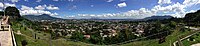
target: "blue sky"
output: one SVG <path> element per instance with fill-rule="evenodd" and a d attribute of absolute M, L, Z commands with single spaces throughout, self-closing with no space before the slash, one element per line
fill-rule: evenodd
<path fill-rule="evenodd" d="M 71 19 L 92 18 L 113 19 L 139 19 L 151 16 L 153 16 L 158 15 L 156 16 L 170 15 L 174 17 L 184 17 L 185 14 L 191 12 L 195 12 L 193 11 L 199 10 L 200 6 L 200 0 L 6 0 L 4 1 L 6 6 L 13 6 L 17 7 L 20 11 L 20 14 L 23 15 L 35 15 L 48 14 L 54 17 L 64 18 L 67 19 Z M 0 7 L 2 11 L 3 6 L 1 1 L 0 6 Z"/>

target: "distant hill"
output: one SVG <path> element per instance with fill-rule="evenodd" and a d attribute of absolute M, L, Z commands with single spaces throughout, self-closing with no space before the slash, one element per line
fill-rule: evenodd
<path fill-rule="evenodd" d="M 198 10 L 195 12 L 187 13 L 184 18 L 185 21 L 188 22 L 199 22 L 200 20 L 200 10 Z"/>
<path fill-rule="evenodd" d="M 4 14 L 4 12 L 2 11 L 0 11 L 0 16 L 3 16 Z"/>
<path fill-rule="evenodd" d="M 85 20 L 112 20 L 110 21 L 115 20 L 130 21 L 141 21 L 154 20 L 159 20 L 170 19 L 174 17 L 167 15 L 164 16 L 154 16 L 148 17 L 141 19 L 135 19 L 131 18 L 121 19 L 106 19 L 94 18 L 95 17 L 88 19 Z"/>
<path fill-rule="evenodd" d="M 41 15 L 29 15 L 21 16 L 29 20 L 35 21 L 42 20 L 53 20 L 62 19 L 60 18 L 53 17 L 47 14 L 43 14 Z"/>
<path fill-rule="evenodd" d="M 132 21 L 140 21 L 153 20 L 161 20 L 173 18 L 172 16 L 150 16 L 152 17 L 147 17 L 143 19 L 129 19 L 131 18 L 127 19 L 105 19 L 95 18 L 85 19 L 81 19 L 84 20 L 119 20 Z M 53 17 L 47 14 L 44 14 L 40 15 L 29 15 L 21 16 L 29 20 L 35 21 L 42 20 L 61 20 L 61 18 L 59 18 Z"/>
<path fill-rule="evenodd" d="M 165 16 L 153 16 L 144 18 L 144 20 L 161 20 L 173 18 L 172 16 L 167 15 Z"/>

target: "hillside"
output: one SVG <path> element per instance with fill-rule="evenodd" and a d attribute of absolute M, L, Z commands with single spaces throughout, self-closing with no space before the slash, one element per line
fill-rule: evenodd
<path fill-rule="evenodd" d="M 150 16 L 152 17 L 147 17 L 143 19 L 145 20 L 161 20 L 173 18 L 172 16 Z"/>
<path fill-rule="evenodd" d="M 44 14 L 40 15 L 29 15 L 21 16 L 29 20 L 35 21 L 42 20 L 56 20 L 61 18 L 59 18 L 53 17 L 47 14 Z"/>

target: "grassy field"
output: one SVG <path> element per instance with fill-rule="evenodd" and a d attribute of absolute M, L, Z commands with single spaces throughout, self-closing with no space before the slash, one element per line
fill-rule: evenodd
<path fill-rule="evenodd" d="M 21 41 L 26 40 L 28 44 L 26 45 L 29 46 L 51 46 L 49 45 L 56 46 L 89 46 L 85 44 L 84 44 L 80 42 L 66 41 L 68 40 L 62 39 L 58 39 L 50 41 L 50 34 L 43 33 L 45 32 L 37 33 L 38 34 L 36 38 L 36 40 L 34 37 L 28 36 L 31 35 L 31 34 L 32 33 L 28 34 L 28 30 L 25 31 L 20 31 L 25 33 L 20 34 L 16 34 L 15 32 L 15 36 L 17 43 L 18 46 L 22 46 L 21 43 Z M 45 36 L 41 34 L 45 34 L 47 35 L 45 35 Z"/>
<path fill-rule="evenodd" d="M 183 45 L 188 46 L 192 45 L 193 44 L 200 43 L 200 33 L 199 33 L 195 35 L 194 35 L 191 37 L 187 39 L 182 41 Z M 195 41 L 193 41 L 188 39 L 193 39 Z"/>
<path fill-rule="evenodd" d="M 30 29 L 25 26 L 23 26 L 19 23 L 14 23 L 16 24 L 12 25 L 12 27 L 15 33 L 15 39 L 16 37 L 17 44 L 18 46 L 22 46 L 21 43 L 21 41 L 26 40 L 28 44 L 26 45 L 29 46 L 51 46 L 49 45 L 56 46 L 95 46 L 93 45 L 89 45 L 85 43 L 79 42 L 68 41 L 62 38 L 60 39 L 52 40 L 50 39 L 50 35 L 51 34 L 40 31 L 37 31 Z M 192 31 L 187 30 L 185 31 L 181 31 L 179 27 L 175 29 L 174 29 L 172 33 L 172 35 L 171 33 L 168 37 L 167 35 L 165 42 L 166 40 L 166 42 L 160 44 L 158 43 L 158 39 L 147 40 L 143 41 L 137 41 L 121 45 L 119 46 L 169 46 L 173 44 L 173 42 L 175 42 L 176 41 L 178 36 L 187 34 Z M 184 45 L 188 45 L 199 42 L 200 40 L 200 32 L 199 35 L 192 36 L 196 38 L 194 39 L 196 39 L 198 40 L 194 42 L 192 41 L 188 41 L 184 40 L 183 43 Z M 18 32 L 19 32 L 20 30 L 21 34 L 16 34 Z M 36 40 L 35 37 L 35 33 L 36 35 Z M 187 43 L 189 44 L 186 44 Z"/>
<path fill-rule="evenodd" d="M 28 42 L 27 46 L 51 46 L 49 45 L 56 46 L 89 46 L 81 42 L 78 42 L 68 41 L 64 39 L 60 39 L 52 40 L 50 38 L 50 34 L 48 33 L 46 33 L 42 31 L 38 31 L 31 29 L 27 28 L 25 24 L 24 26 L 20 23 L 32 23 L 30 21 L 24 20 L 22 21 L 20 21 L 12 22 L 12 28 L 14 31 L 14 33 L 16 40 L 18 46 L 22 46 L 22 42 L 20 41 L 26 40 L 27 44 Z M 22 34 L 17 34 L 20 32 Z M 36 33 L 36 38 L 35 36 Z"/>
<path fill-rule="evenodd" d="M 165 42 L 160 44 L 158 43 L 158 39 L 149 40 L 141 41 L 133 42 L 126 44 L 121 45 L 124 46 L 134 46 L 132 45 L 137 46 L 169 46 L 174 44 L 172 43 L 176 41 L 178 36 L 187 34 L 192 31 L 185 31 L 183 32 L 179 30 L 181 29 L 178 28 L 176 29 L 175 29 L 173 33 L 171 35 L 167 36 L 165 40 L 167 40 Z"/>
<path fill-rule="evenodd" d="M 49 45 L 56 46 L 90 46 L 86 44 L 85 43 L 79 42 L 68 41 L 64 39 L 58 39 L 50 41 L 50 34 L 44 32 L 36 31 L 31 30 L 25 27 L 21 27 L 21 29 L 19 28 L 14 28 L 15 35 L 17 43 L 18 46 L 21 46 L 21 42 L 22 40 L 26 40 L 28 43 L 28 45 L 26 46 L 51 46 Z M 147 40 L 143 41 L 138 41 L 125 44 L 124 44 L 120 46 L 134 46 L 132 45 L 137 46 L 170 46 L 170 43 L 172 46 L 173 42 L 175 42 L 177 40 L 177 36 L 183 35 L 188 33 L 191 31 L 180 31 L 180 29 L 178 28 L 174 30 L 172 34 L 166 37 L 166 42 L 160 44 L 158 43 L 158 39 Z M 17 31 L 19 31 L 22 33 L 20 34 L 16 34 Z M 35 32 L 37 34 L 36 36 L 36 40 L 34 37 Z M 183 43 L 188 43 L 184 41 L 183 41 Z M 91 46 L 93 45 L 89 45 Z"/>

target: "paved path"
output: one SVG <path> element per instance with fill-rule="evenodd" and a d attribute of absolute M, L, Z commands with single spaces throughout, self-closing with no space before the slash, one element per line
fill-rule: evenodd
<path fill-rule="evenodd" d="M 200 46 L 200 43 L 195 44 L 191 45 L 192 46 Z"/>
<path fill-rule="evenodd" d="M 0 46 L 13 46 L 12 40 L 12 36 L 10 31 L 0 31 Z"/>
<path fill-rule="evenodd" d="M 16 44 L 15 40 L 14 35 L 10 27 L 10 25 L 0 25 L 0 26 L 4 26 L 4 30 L 5 29 L 4 31 L 1 27 L 0 32 L 0 46 L 16 46 Z M 13 45 L 13 43 L 14 43 L 14 44 Z"/>
<path fill-rule="evenodd" d="M 185 28 L 187 28 L 197 31 L 189 35 L 187 35 L 187 36 L 180 39 L 180 41 L 181 41 L 194 35 L 198 33 L 199 32 L 200 32 L 199 28 L 191 27 L 185 26 Z M 178 40 L 174 42 L 173 45 L 176 46 L 176 43 L 180 42 Z"/>

